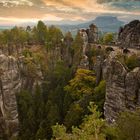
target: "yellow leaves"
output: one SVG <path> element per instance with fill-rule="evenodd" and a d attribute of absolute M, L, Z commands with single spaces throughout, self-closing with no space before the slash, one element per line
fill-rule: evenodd
<path fill-rule="evenodd" d="M 66 86 L 65 89 L 67 91 L 75 98 L 78 99 L 85 95 L 90 95 L 94 92 L 95 82 L 96 84 L 96 79 L 94 75 L 93 71 L 82 69 L 78 69 L 74 78 L 75 79 L 73 79 L 68 83 L 70 84 Z"/>

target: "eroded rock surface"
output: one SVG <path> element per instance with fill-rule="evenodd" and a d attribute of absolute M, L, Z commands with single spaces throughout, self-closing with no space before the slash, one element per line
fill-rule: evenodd
<path fill-rule="evenodd" d="M 20 91 L 21 87 L 21 80 L 19 72 L 19 69 L 17 61 L 14 57 L 10 56 L 7 56 L 3 54 L 1 54 L 0 57 L 0 122 L 1 126 L 0 128 L 0 132 L 4 132 L 2 133 L 0 133 L 0 137 L 4 137 L 1 135 L 6 135 L 6 134 L 10 135 L 14 135 L 17 133 L 18 119 L 17 107 L 16 100 L 16 96 L 15 94 Z"/>
<path fill-rule="evenodd" d="M 121 27 L 119 33 L 118 37 L 118 41 L 120 42 L 121 47 L 126 47 L 126 48 L 130 47 L 135 48 L 139 48 L 140 46 L 140 22 L 139 20 L 135 20 L 131 22 L 123 27 Z"/>
<path fill-rule="evenodd" d="M 88 43 L 96 43 L 98 40 L 98 27 L 97 29 L 96 25 L 92 24 L 88 27 L 90 28 L 86 30 L 88 37 Z"/>
<path fill-rule="evenodd" d="M 31 58 L 27 60 L 31 62 L 28 64 L 28 63 L 24 63 L 26 62 L 26 58 L 23 56 L 10 56 L 2 52 L 0 52 L 0 139 L 5 140 L 6 140 L 6 138 L 10 139 L 11 136 L 17 135 L 18 131 L 18 116 L 17 105 L 16 94 L 20 92 L 22 89 L 31 91 L 31 93 L 33 93 L 35 89 L 36 85 L 40 85 L 42 82 L 42 73 L 40 69 L 40 66 L 32 62 L 34 62 Z M 30 64 L 31 63 L 31 65 L 29 65 Z"/>
<path fill-rule="evenodd" d="M 117 59 L 116 61 L 115 55 L 110 55 L 108 59 L 106 60 L 105 60 L 103 68 L 103 74 L 104 78 L 106 81 L 106 96 L 104 108 L 104 114 L 107 120 L 107 121 L 111 123 L 115 121 L 118 116 L 120 112 L 128 110 L 134 110 L 138 107 L 140 107 L 140 67 L 138 67 L 133 70 L 129 72 Z"/>

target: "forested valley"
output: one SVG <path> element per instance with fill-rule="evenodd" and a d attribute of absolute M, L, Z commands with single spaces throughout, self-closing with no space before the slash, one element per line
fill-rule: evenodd
<path fill-rule="evenodd" d="M 140 111 L 138 107 L 135 111 L 128 110 L 122 111 L 117 119 L 111 122 L 106 120 L 104 113 L 104 106 L 106 98 L 106 86 L 108 86 L 107 81 L 97 69 L 98 65 L 99 59 L 103 61 L 108 58 L 110 54 L 114 51 L 112 47 L 103 48 L 102 45 L 112 43 L 115 35 L 110 33 L 100 37 L 99 41 L 94 45 L 87 44 L 87 48 L 83 48 L 85 43 L 79 30 L 76 36 L 74 36 L 69 32 L 64 35 L 59 28 L 52 26 L 47 27 L 42 21 L 39 21 L 37 25 L 33 27 L 28 26 L 27 28 L 15 27 L 9 30 L 0 31 L 0 49 L 9 56 L 14 56 L 18 61 L 18 66 L 20 71 L 21 85 L 20 90 L 17 90 L 16 95 L 18 118 L 18 134 L 11 137 L 14 126 L 7 131 L 2 132 L 0 140 L 75 140 L 140 140 Z M 135 68 L 140 66 L 138 54 L 128 55 L 124 51 L 124 54 L 117 53 L 116 60 L 119 61 L 127 67 L 128 73 Z M 0 70 L 0 75 L 2 75 L 4 71 Z M 2 87 L 0 78 L 0 87 L 2 92 Z M 135 102 L 138 100 L 134 97 Z"/>

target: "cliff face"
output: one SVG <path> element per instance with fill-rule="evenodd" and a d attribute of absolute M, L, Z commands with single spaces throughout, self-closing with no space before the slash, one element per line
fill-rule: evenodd
<path fill-rule="evenodd" d="M 120 41 L 120 46 L 123 47 L 127 47 L 125 48 L 130 47 L 135 48 L 140 47 L 140 36 L 139 38 L 140 34 L 140 22 L 139 20 L 135 20 L 131 22 L 123 27 L 121 27 L 119 32 L 118 39 L 119 43 Z"/>
<path fill-rule="evenodd" d="M 5 51 L 1 51 L 0 49 L 0 139 L 6 139 L 7 137 L 9 138 L 15 135 L 17 135 L 18 131 L 18 114 L 17 107 L 16 94 L 20 92 L 23 89 L 30 90 L 32 94 L 34 91 L 36 84 L 40 84 L 42 79 L 42 73 L 40 69 L 40 66 L 33 62 L 35 61 L 30 58 L 28 59 L 29 63 L 25 63 L 26 58 L 25 57 L 21 55 L 17 56 L 18 55 L 13 54 L 9 56 Z M 36 69 L 32 69 L 34 65 Z M 31 63 L 33 65 L 28 65 Z"/>
<path fill-rule="evenodd" d="M 138 67 L 129 72 L 127 70 L 118 60 L 116 60 L 114 55 L 110 55 L 108 59 L 106 60 L 105 61 L 103 67 L 103 76 L 106 81 L 106 97 L 104 107 L 104 114 L 106 118 L 107 121 L 111 123 L 115 121 L 118 116 L 120 112 L 127 110 L 134 110 L 138 107 L 140 107 L 140 67 Z"/>
<path fill-rule="evenodd" d="M 17 59 L 14 58 L 16 57 L 9 56 L 3 55 L 5 54 L 0 54 L 0 122 L 2 125 L 0 129 L 0 132 L 4 132 L 2 133 L 0 133 L 0 137 L 3 137 L 2 134 L 14 134 L 17 132 L 18 120 L 18 115 L 17 111 L 16 98 L 15 94 L 20 91 L 21 85 L 21 79 L 20 77 L 18 64 Z"/>
<path fill-rule="evenodd" d="M 103 73 L 103 77 L 106 81 L 106 97 L 104 107 L 104 114 L 106 118 L 107 121 L 111 123 L 115 121 L 117 118 L 120 112 L 128 110 L 134 111 L 137 107 L 140 107 L 140 66 L 133 69 L 134 70 L 128 71 L 127 67 L 122 64 L 116 57 L 117 54 L 114 52 L 112 52 L 103 64 L 102 69 Z M 130 47 L 135 48 L 139 47 L 140 43 L 140 22 L 139 20 L 135 20 L 126 25 L 122 28 L 120 30 L 118 37 L 121 47 L 126 47 L 126 48 Z"/>

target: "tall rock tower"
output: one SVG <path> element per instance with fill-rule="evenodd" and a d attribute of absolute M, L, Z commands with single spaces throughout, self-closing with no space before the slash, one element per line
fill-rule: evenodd
<path fill-rule="evenodd" d="M 131 47 L 132 48 L 140 48 L 140 22 L 139 20 L 135 20 L 131 22 L 123 27 L 121 27 L 118 35 L 118 40 L 120 47 L 127 48 Z"/>
<path fill-rule="evenodd" d="M 98 29 L 96 25 L 95 24 L 91 24 L 89 27 L 89 29 L 87 29 L 88 41 L 88 43 L 97 43 L 98 39 Z"/>

